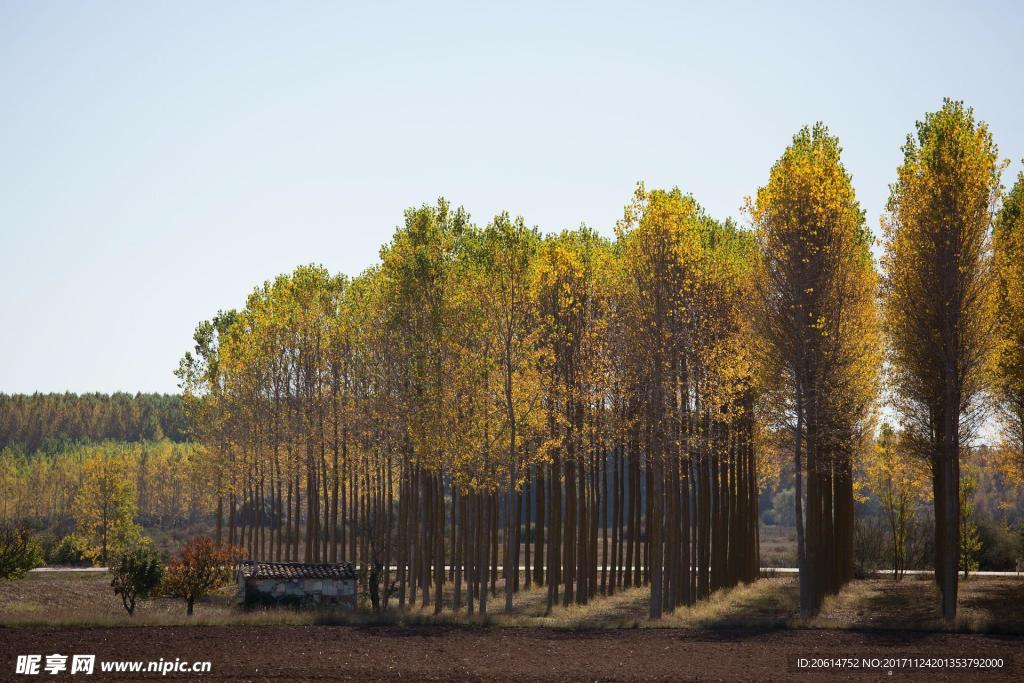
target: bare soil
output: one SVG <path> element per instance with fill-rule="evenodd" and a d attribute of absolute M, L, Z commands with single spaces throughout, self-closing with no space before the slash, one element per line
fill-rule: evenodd
<path fill-rule="evenodd" d="M 1024 680 L 1024 581 L 1014 577 L 979 577 L 960 583 L 960 618 L 952 629 L 938 618 L 938 598 L 931 578 L 857 580 L 826 601 L 820 615 L 806 621 L 798 616 L 796 580 L 791 576 L 773 577 L 723 592 L 654 622 L 647 620 L 647 588 L 630 588 L 581 606 L 559 607 L 546 616 L 543 588 L 520 591 L 510 612 L 501 609 L 502 597 L 492 598 L 487 624 L 448 609 L 435 618 L 430 607 L 374 615 L 364 611 L 343 614 L 293 610 L 245 611 L 236 606 L 232 586 L 198 603 L 195 617 L 185 617 L 183 601 L 162 598 L 143 602 L 134 618 L 126 615 L 110 588 L 108 575 L 52 572 L 0 584 L 0 681 L 34 679 L 13 675 L 18 654 L 96 654 L 99 661 L 210 660 L 213 672 L 202 679 L 243 681 L 286 680 L 740 680 Z M 1005 665 L 998 670 L 906 669 L 863 671 L 830 669 L 798 670 L 797 657 L 1002 657 Z M 107 680 L 140 680 L 139 673 L 106 675 Z M 162 678 L 185 681 L 189 676 L 171 673 Z M 105 679 L 99 671 L 87 680 Z"/>
<path fill-rule="evenodd" d="M 343 680 L 518 680 L 541 681 L 605 680 L 926 680 L 931 681 L 1020 680 L 1024 641 L 1021 637 L 966 634 L 870 632 L 807 629 L 699 631 L 668 629 L 577 631 L 547 629 L 450 627 L 210 626 L 206 627 L 137 627 L 70 629 L 0 628 L 1 678 L 8 680 L 13 677 L 16 654 L 82 653 L 97 654 L 97 660 L 155 659 L 211 660 L 212 672 L 204 680 L 256 681 Z M 799 671 L 796 666 L 797 657 L 944 657 L 952 656 L 1001 657 L 1007 662 L 1002 669 L 970 672 L 949 670 Z M 108 680 L 131 680 L 147 676 L 109 674 Z M 174 674 L 148 674 L 148 678 L 188 679 Z M 104 679 L 98 671 L 91 679 Z"/>

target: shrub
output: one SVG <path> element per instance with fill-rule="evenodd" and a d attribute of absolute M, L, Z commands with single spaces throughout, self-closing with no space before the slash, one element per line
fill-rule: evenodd
<path fill-rule="evenodd" d="M 383 584 L 384 572 L 383 564 L 377 560 L 370 562 L 362 562 L 357 572 L 357 581 L 360 586 L 365 585 L 367 590 L 360 592 L 360 597 L 364 600 L 368 599 L 374 612 L 379 613 L 385 608 L 391 597 L 398 592 L 397 581 L 392 580 L 388 584 Z"/>
<path fill-rule="evenodd" d="M 162 592 L 169 597 L 177 597 L 185 599 L 187 604 L 187 614 L 192 616 L 195 601 L 200 598 L 230 582 L 235 572 L 236 567 L 244 552 L 241 548 L 217 545 L 209 537 L 198 537 L 189 541 L 168 566 Z"/>
<path fill-rule="evenodd" d="M 164 568 L 157 553 L 148 547 L 139 547 L 118 556 L 112 564 L 111 571 L 113 578 L 111 585 L 115 594 L 121 597 L 122 604 L 130 616 L 134 613 L 137 599 L 146 599 L 158 590 L 163 580 Z"/>
<path fill-rule="evenodd" d="M 907 567 L 911 569 L 926 570 L 934 567 L 934 513 L 930 506 L 922 506 L 918 510 L 909 528 L 907 538 Z"/>
<path fill-rule="evenodd" d="M 854 573 L 856 578 L 861 579 L 871 577 L 891 560 L 891 553 L 890 549 L 891 537 L 886 531 L 884 522 L 879 516 L 859 516 L 855 518 L 854 541 Z"/>
<path fill-rule="evenodd" d="M 30 531 L 21 527 L 5 526 L 0 529 L 0 578 L 7 580 L 23 578 L 28 571 L 43 564 L 43 556 L 42 549 L 38 541 Z"/>
<path fill-rule="evenodd" d="M 83 539 L 73 534 L 64 537 L 54 546 L 50 550 L 47 561 L 51 564 L 69 566 L 82 566 L 92 564 L 86 554 L 86 545 Z"/>

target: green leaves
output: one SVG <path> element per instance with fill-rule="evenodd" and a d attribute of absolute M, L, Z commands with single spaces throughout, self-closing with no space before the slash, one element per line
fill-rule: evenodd
<path fill-rule="evenodd" d="M 157 593 L 163 580 L 164 570 L 158 554 L 150 548 L 141 546 L 119 554 L 110 567 L 112 578 L 111 586 L 115 594 L 121 598 L 123 606 L 130 616 L 134 613 L 137 599 L 145 599 Z"/>
<path fill-rule="evenodd" d="M 41 546 L 33 534 L 28 529 L 6 524 L 0 527 L 0 579 L 7 580 L 13 580 L 23 578 L 28 571 L 43 564 L 43 554 Z"/>

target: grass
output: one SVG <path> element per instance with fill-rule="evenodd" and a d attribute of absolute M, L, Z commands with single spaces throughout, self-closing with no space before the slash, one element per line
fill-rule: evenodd
<path fill-rule="evenodd" d="M 197 604 L 197 615 L 191 619 L 186 616 L 184 601 L 161 598 L 141 601 L 134 616 L 129 617 L 110 587 L 110 577 L 108 573 L 58 572 L 30 573 L 26 578 L 11 582 L 0 582 L 0 624 L 7 626 L 103 626 L 130 625 L 169 625 L 199 623 L 265 623 L 288 623 L 288 618 L 309 620 L 298 613 L 291 615 L 281 609 L 265 615 L 237 609 L 233 585 Z"/>
<path fill-rule="evenodd" d="M 557 606 L 547 614 L 545 588 L 524 589 L 515 596 L 512 610 L 506 613 L 500 581 L 497 596 L 488 599 L 488 616 L 467 615 L 464 608 L 452 611 L 453 596 L 450 583 L 444 595 L 445 609 L 436 616 L 431 606 L 398 610 L 395 606 L 378 614 L 365 609 L 346 611 L 279 609 L 245 610 L 236 604 L 232 585 L 196 604 L 196 615 L 187 617 L 183 601 L 160 598 L 141 602 L 134 616 L 128 617 L 109 585 L 109 575 L 101 573 L 52 572 L 32 574 L 20 581 L 0 583 L 0 625 L 17 627 L 52 626 L 297 625 L 411 626 L 428 625 L 548 628 L 579 630 L 633 628 L 726 629 L 764 629 L 789 628 L 950 631 L 1024 634 L 1024 581 L 1015 577 L 975 577 L 961 583 L 958 622 L 950 627 L 938 617 L 938 595 L 932 581 L 908 577 L 898 582 L 888 578 L 854 581 L 837 595 L 827 599 L 819 615 L 805 620 L 799 616 L 796 576 L 766 577 L 754 583 L 718 591 L 695 605 L 678 608 L 655 621 L 648 620 L 648 588 L 627 588 L 607 597 L 598 597 L 586 605 Z"/>
<path fill-rule="evenodd" d="M 1024 581 L 1015 577 L 975 577 L 960 581 L 957 621 L 948 625 L 939 614 L 940 595 L 931 576 L 906 577 L 898 582 L 888 577 L 853 582 L 837 595 L 827 599 L 820 614 L 804 623 L 797 619 L 794 624 L 817 628 L 842 628 L 880 630 L 902 630 L 1024 634 Z"/>
<path fill-rule="evenodd" d="M 796 532 L 795 527 L 785 527 L 769 525 L 760 525 L 759 549 L 762 567 L 794 567 L 797 563 L 796 540 Z"/>

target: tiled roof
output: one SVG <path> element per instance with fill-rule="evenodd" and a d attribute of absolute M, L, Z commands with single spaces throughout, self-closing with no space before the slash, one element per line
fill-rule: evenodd
<path fill-rule="evenodd" d="M 247 560 L 241 563 L 240 570 L 243 576 L 247 578 L 290 579 L 355 579 L 355 571 L 350 563 L 332 563 L 318 564 L 296 563 L 278 563 Z"/>

